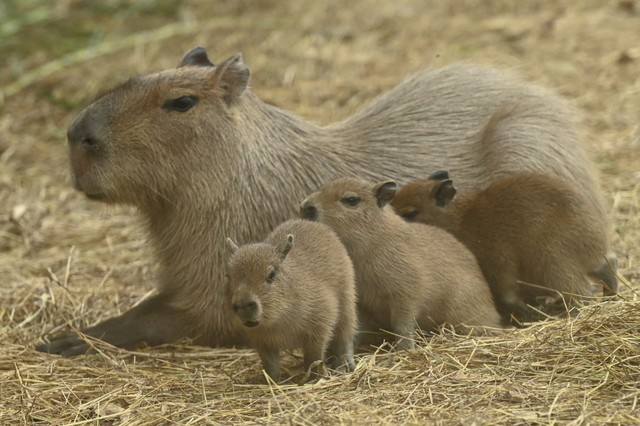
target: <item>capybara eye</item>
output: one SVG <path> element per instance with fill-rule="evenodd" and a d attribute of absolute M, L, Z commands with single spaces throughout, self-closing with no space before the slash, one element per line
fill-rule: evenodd
<path fill-rule="evenodd" d="M 164 103 L 163 108 L 170 111 L 186 112 L 194 106 L 195 106 L 199 99 L 195 96 L 183 96 L 176 99 L 169 100 Z"/>
<path fill-rule="evenodd" d="M 415 220 L 415 219 L 419 213 L 419 211 L 417 210 L 410 210 L 412 211 L 403 212 L 401 215 L 401 217 L 407 221 L 411 221 Z"/>
<path fill-rule="evenodd" d="M 276 273 L 273 269 L 272 271 L 270 271 L 266 278 L 266 282 L 269 283 L 273 283 L 275 279 L 276 275 Z"/>
<path fill-rule="evenodd" d="M 341 202 L 346 205 L 353 207 L 357 205 L 361 200 L 359 197 L 353 196 L 349 196 L 341 199 Z"/>

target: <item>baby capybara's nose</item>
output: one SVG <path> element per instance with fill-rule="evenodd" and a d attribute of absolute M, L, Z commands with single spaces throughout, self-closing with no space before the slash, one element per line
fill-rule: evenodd
<path fill-rule="evenodd" d="M 234 312 L 242 321 L 246 327 L 252 328 L 258 326 L 260 322 L 259 307 L 257 302 L 253 301 L 245 301 L 247 302 L 233 303 L 232 308 Z"/>
<path fill-rule="evenodd" d="M 303 202 L 300 208 L 299 216 L 304 219 L 311 220 L 316 220 L 317 216 L 317 209 L 315 206 L 308 202 Z"/>
<path fill-rule="evenodd" d="M 251 313 L 256 310 L 258 304 L 254 301 L 248 301 L 250 302 L 242 303 L 234 303 L 232 306 L 234 312 L 239 313 L 239 312 L 246 313 Z"/>

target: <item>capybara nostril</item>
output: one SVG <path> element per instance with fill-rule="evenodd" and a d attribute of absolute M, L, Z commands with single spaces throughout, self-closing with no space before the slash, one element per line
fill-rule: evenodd
<path fill-rule="evenodd" d="M 237 304 L 237 303 L 232 304 L 232 308 L 235 313 L 236 311 L 236 313 L 240 311 L 247 312 L 255 311 L 256 310 L 258 306 L 256 302 L 255 301 L 251 301 L 249 302 Z"/>
<path fill-rule="evenodd" d="M 311 204 L 305 203 L 300 208 L 300 212 L 299 214 L 301 218 L 311 220 L 315 220 L 317 217 L 317 208 Z"/>
<path fill-rule="evenodd" d="M 101 121 L 92 114 L 87 113 L 81 116 L 75 121 L 72 123 L 67 132 L 67 137 L 69 145 L 73 147 L 82 147 L 85 151 L 96 152 L 102 145 L 100 137 L 98 135 Z"/>
<path fill-rule="evenodd" d="M 98 140 L 92 137 L 86 137 L 82 139 L 81 144 L 84 149 L 88 151 L 92 151 L 94 152 L 99 150 L 99 144 Z"/>

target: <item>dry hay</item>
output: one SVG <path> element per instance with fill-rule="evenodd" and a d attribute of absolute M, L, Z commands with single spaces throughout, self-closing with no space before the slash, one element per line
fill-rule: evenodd
<path fill-rule="evenodd" d="M 7 346 L 0 364 L 8 377 L 3 386 L 3 414 L 14 421 L 81 424 L 101 420 L 134 425 L 166 423 L 173 424 L 248 422 L 263 422 L 306 424 L 431 422 L 457 423 L 490 422 L 519 423 L 576 422 L 629 424 L 638 421 L 640 369 L 638 325 L 640 321 L 640 300 L 600 304 L 583 309 L 578 318 L 537 324 L 527 329 L 506 332 L 505 336 L 476 338 L 446 335 L 421 342 L 416 351 L 401 353 L 387 353 L 382 351 L 361 357 L 354 373 L 322 380 L 314 384 L 252 385 L 258 373 L 257 356 L 249 351 L 179 347 L 165 347 L 143 352 L 128 352 L 103 349 L 100 354 L 79 360 L 57 358 L 43 363 L 43 356 L 16 344 Z M 285 365 L 295 371 L 300 360 L 289 357 Z"/>
<path fill-rule="evenodd" d="M 409 0 L 356 2 L 348 8 L 339 0 L 316 2 L 231 0 L 222 2 L 192 1 L 166 8 L 161 1 L 95 3 L 77 0 L 56 3 L 7 1 L 0 5 L 0 46 L 6 66 L 1 66 L 0 167 L 0 332 L 0 424 L 75 424 L 342 423 L 571 423 L 575 424 L 640 423 L 640 300 L 637 295 L 639 278 L 640 104 L 640 4 L 636 1 L 565 0 L 557 1 L 457 0 L 452 2 Z M 69 360 L 37 353 L 31 348 L 43 334 L 91 324 L 126 310 L 152 288 L 154 267 L 133 209 L 91 203 L 70 188 L 64 146 L 64 131 L 72 116 L 100 92 L 131 75 L 176 65 L 181 54 L 194 45 L 207 45 L 215 62 L 240 50 L 254 72 L 253 88 L 265 100 L 325 123 L 344 117 L 415 70 L 463 59 L 516 69 L 529 79 L 556 89 L 584 112 L 588 132 L 585 143 L 602 174 L 602 181 L 612 218 L 613 247 L 619 258 L 624 292 L 616 301 L 597 303 L 582 310 L 576 318 L 551 320 L 498 336 L 478 338 L 448 335 L 429 337 L 412 353 L 388 354 L 383 350 L 361 357 L 355 373 L 323 380 L 313 385 L 254 385 L 260 364 L 252 351 L 176 345 L 130 353 L 98 345 L 99 354 Z M 285 370 L 299 374 L 299 357 L 296 353 L 285 361 Z"/>

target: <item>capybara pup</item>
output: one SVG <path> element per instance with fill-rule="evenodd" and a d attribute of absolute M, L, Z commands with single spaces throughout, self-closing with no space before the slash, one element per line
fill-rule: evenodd
<path fill-rule="evenodd" d="M 487 185 L 498 178 L 525 171 L 539 171 L 562 176 L 586 189 L 598 211 L 604 212 L 592 166 L 580 144 L 580 129 L 571 110 L 559 98 L 502 71 L 466 64 L 420 72 L 386 93 L 354 116 L 327 126 L 319 126 L 260 100 L 250 89 L 250 71 L 239 54 L 214 65 L 201 47 L 186 54 L 178 67 L 132 79 L 101 96 L 78 115 L 68 129 L 68 146 L 74 186 L 93 200 L 136 206 L 143 216 L 158 267 L 157 294 L 121 315 L 85 329 L 83 333 L 123 348 L 160 344 L 187 338 L 207 346 L 245 344 L 245 334 L 224 308 L 225 237 L 232 235 L 239 244 L 263 239 L 275 226 L 294 215 L 300 200 L 323 184 L 341 176 L 356 175 L 373 181 L 395 179 L 401 183 L 422 177 L 424 170 L 448 166 L 462 186 Z M 86 352 L 89 346 L 73 332 L 38 346 L 39 350 L 71 356 Z"/>
<path fill-rule="evenodd" d="M 537 173 L 524 173 L 500 179 L 485 189 L 462 192 L 458 195 L 447 170 L 438 170 L 427 179 L 410 182 L 401 188 L 391 204 L 398 214 L 408 220 L 438 226 L 452 233 L 474 253 L 491 287 L 502 315 L 506 317 L 513 315 L 520 320 L 528 320 L 535 317 L 525 304 L 535 302 L 536 296 L 563 296 L 570 307 L 581 297 L 592 295 L 592 286 L 586 275 L 591 274 L 603 280 L 607 295 L 617 292 L 617 280 L 604 261 L 603 255 L 607 252 L 607 224 L 580 189 L 556 177 Z M 553 290 L 545 292 L 541 287 Z"/>
<path fill-rule="evenodd" d="M 300 217 L 326 224 L 336 232 L 348 251 L 356 271 L 356 283 L 361 310 L 374 317 L 386 329 L 397 335 L 399 348 L 412 348 L 416 326 L 426 331 L 431 331 L 444 324 L 452 325 L 458 330 L 465 330 L 473 326 L 501 327 L 501 319 L 496 310 L 489 288 L 472 253 L 451 235 L 438 228 L 405 222 L 387 205 L 396 192 L 396 183 L 388 181 L 376 185 L 354 178 L 342 178 L 328 184 L 305 199 L 300 206 Z"/>
<path fill-rule="evenodd" d="M 285 222 L 272 231 L 263 242 L 244 245 L 238 248 L 232 240 L 227 240 L 233 251 L 227 267 L 227 298 L 236 318 L 244 327 L 250 345 L 257 349 L 265 370 L 274 381 L 278 381 L 280 374 L 280 350 L 303 347 L 305 370 L 314 362 L 324 359 L 328 349 L 328 363 L 333 368 L 351 370 L 355 367 L 353 355 L 353 342 L 357 325 L 354 274 L 352 263 L 343 245 L 332 230 L 325 225 L 297 219 Z"/>

